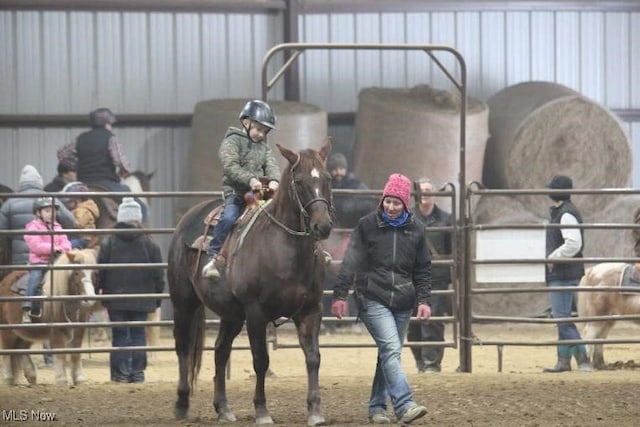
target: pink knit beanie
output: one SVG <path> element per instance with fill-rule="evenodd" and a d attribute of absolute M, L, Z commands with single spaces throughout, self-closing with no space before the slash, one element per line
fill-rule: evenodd
<path fill-rule="evenodd" d="M 399 198 L 403 203 L 408 212 L 410 209 L 410 203 L 409 203 L 411 192 L 411 182 L 409 178 L 401 174 L 395 173 L 390 175 L 388 180 L 384 188 L 381 203 L 387 195 Z"/>

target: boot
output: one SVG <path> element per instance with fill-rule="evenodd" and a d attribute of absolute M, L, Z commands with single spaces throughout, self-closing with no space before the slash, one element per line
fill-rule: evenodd
<path fill-rule="evenodd" d="M 579 344 L 581 345 L 572 346 L 571 352 L 575 356 L 577 363 L 578 367 L 578 371 L 583 372 L 592 372 L 592 370 L 587 350 L 585 344 Z"/>
<path fill-rule="evenodd" d="M 557 352 L 558 356 L 556 366 L 549 368 L 544 368 L 542 372 L 549 373 L 556 373 L 563 372 L 571 370 L 571 351 L 569 346 L 563 345 L 558 345 Z"/>
<path fill-rule="evenodd" d="M 202 275 L 205 277 L 210 278 L 218 278 L 220 277 L 220 273 L 217 268 L 215 264 L 217 254 L 214 254 L 209 257 L 207 264 L 203 267 L 202 271 Z"/>

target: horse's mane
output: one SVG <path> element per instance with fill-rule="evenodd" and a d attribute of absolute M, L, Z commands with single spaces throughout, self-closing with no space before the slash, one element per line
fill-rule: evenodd
<path fill-rule="evenodd" d="M 51 290 L 53 289 L 53 295 L 67 295 L 69 291 L 68 286 L 69 277 L 72 273 L 73 270 L 69 269 L 57 269 L 55 270 L 47 270 L 44 277 L 43 295 L 51 295 Z M 96 257 L 95 250 L 91 249 L 77 249 L 70 251 L 74 258 L 73 263 L 86 264 L 96 264 Z M 53 265 L 56 266 L 73 264 L 67 253 L 62 253 L 56 260 Z M 51 279 L 53 279 L 53 287 L 51 285 Z"/>

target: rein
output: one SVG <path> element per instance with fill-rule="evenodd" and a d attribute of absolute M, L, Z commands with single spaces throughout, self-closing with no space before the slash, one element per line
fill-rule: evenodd
<path fill-rule="evenodd" d="M 303 237 L 312 235 L 309 231 L 310 216 L 307 210 L 314 202 L 321 202 L 325 203 L 330 211 L 332 211 L 332 207 L 330 202 L 324 198 L 320 197 L 314 198 L 303 204 L 298 193 L 294 177 L 295 168 L 299 165 L 301 157 L 298 152 L 296 162 L 291 167 L 291 181 L 289 189 L 292 199 L 294 200 L 298 207 L 300 218 L 300 224 L 304 231 L 299 231 L 291 229 L 276 218 L 268 211 L 261 206 L 259 206 L 260 211 L 265 213 L 269 218 L 273 222 L 289 234 Z"/>

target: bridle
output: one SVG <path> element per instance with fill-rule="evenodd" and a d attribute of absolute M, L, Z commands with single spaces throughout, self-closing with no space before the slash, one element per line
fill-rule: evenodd
<path fill-rule="evenodd" d="M 290 167 L 291 181 L 289 188 L 289 195 L 294 201 L 298 208 L 300 219 L 300 226 L 303 231 L 297 231 L 290 228 L 278 220 L 269 212 L 265 209 L 261 208 L 261 211 L 265 213 L 274 223 L 291 235 L 300 236 L 312 236 L 312 233 L 309 231 L 310 227 L 310 217 L 308 209 L 313 203 L 320 202 L 325 203 L 332 217 L 334 210 L 331 201 L 323 197 L 315 197 L 303 204 L 298 191 L 297 185 L 295 181 L 295 169 L 299 166 L 301 158 L 300 154 L 298 152 L 296 162 Z"/>

